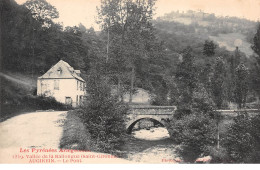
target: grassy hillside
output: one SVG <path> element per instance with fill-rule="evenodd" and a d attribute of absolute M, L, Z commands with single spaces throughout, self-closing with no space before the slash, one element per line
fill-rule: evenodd
<path fill-rule="evenodd" d="M 244 53 L 249 57 L 249 56 L 253 55 L 253 50 L 251 48 L 251 44 L 246 40 L 246 36 L 240 33 L 230 33 L 226 34 L 220 34 L 217 36 L 209 36 L 209 38 L 213 40 L 215 42 L 221 47 L 225 47 L 228 51 L 234 51 L 236 47 L 239 47 L 240 51 Z"/>
<path fill-rule="evenodd" d="M 0 122 L 5 120 L 16 115 L 26 112 L 40 110 L 45 110 L 52 109 L 61 110 L 68 109 L 63 104 L 59 103 L 53 98 L 45 98 L 40 96 L 36 96 L 36 81 L 38 76 L 36 75 L 33 76 L 31 75 L 19 73 L 10 72 L 8 73 L 0 73 L 1 87 L 1 97 L 0 118 Z"/>
<path fill-rule="evenodd" d="M 206 13 L 202 11 L 192 11 L 190 10 L 185 13 L 183 12 L 172 12 L 164 15 L 164 16 L 157 18 L 157 20 L 167 21 L 172 22 L 176 22 L 181 23 L 185 25 L 194 25 L 198 28 L 206 28 L 206 30 L 210 33 L 224 33 L 239 32 L 243 34 L 246 34 L 255 29 L 256 23 L 256 22 L 245 19 L 244 18 L 230 17 L 215 16 L 215 14 Z"/>
<path fill-rule="evenodd" d="M 28 95 L 32 95 L 35 93 L 36 89 L 36 82 L 37 78 L 36 77 L 32 77 L 28 75 L 20 73 L 12 73 L 8 72 L 10 73 L 0 73 L 1 81 L 1 101 L 4 101 L 8 103 L 13 102 L 17 99 L 17 100 L 24 96 Z"/>
<path fill-rule="evenodd" d="M 181 51 L 186 45 L 192 46 L 203 42 L 208 39 L 215 41 L 220 47 L 225 47 L 229 51 L 234 51 L 235 47 L 238 46 L 241 52 L 245 53 L 248 58 L 253 54 L 251 47 L 252 40 L 255 33 L 257 23 L 249 20 L 233 17 L 218 17 L 213 14 L 210 14 L 202 12 L 189 11 L 185 13 L 173 12 L 166 14 L 162 17 L 158 17 L 154 22 L 155 26 L 159 31 L 160 37 L 172 51 Z"/>

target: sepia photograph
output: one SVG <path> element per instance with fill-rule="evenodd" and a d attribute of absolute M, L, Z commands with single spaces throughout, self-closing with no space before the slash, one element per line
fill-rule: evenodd
<path fill-rule="evenodd" d="M 86 164 L 161 164 L 181 165 L 194 164 L 260 164 L 260 0 L 88 0 L 0 0 L 0 164 L 68 164 L 73 165 Z"/>

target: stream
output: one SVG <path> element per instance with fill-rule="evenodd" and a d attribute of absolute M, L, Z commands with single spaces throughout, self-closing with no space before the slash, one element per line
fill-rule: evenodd
<path fill-rule="evenodd" d="M 179 159 L 176 155 L 175 153 L 176 145 L 174 145 L 166 128 L 162 127 L 149 127 L 151 128 L 147 128 L 136 130 L 134 130 L 129 138 L 125 144 L 123 148 L 126 154 L 125 154 L 124 158 L 130 161 L 142 163 L 177 163 Z"/>

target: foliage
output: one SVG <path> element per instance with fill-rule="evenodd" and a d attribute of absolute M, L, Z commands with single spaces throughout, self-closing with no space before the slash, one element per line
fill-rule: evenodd
<path fill-rule="evenodd" d="M 50 97 L 34 96 L 22 96 L 21 98 L 17 98 L 12 101 L 9 100 L 8 103 L 5 103 L 1 101 L 1 121 L 21 113 L 26 112 L 30 112 L 38 110 L 65 110 L 70 109 L 72 108 L 61 103 L 56 101 L 55 98 Z M 6 98 L 6 94 L 2 94 L 5 96 Z M 12 96 L 7 96 L 10 97 Z"/>
<path fill-rule="evenodd" d="M 29 9 L 33 17 L 34 18 L 41 23 L 43 27 L 49 27 L 52 23 L 52 19 L 58 18 L 59 16 L 59 14 L 56 8 L 50 4 L 45 0 L 29 0 L 24 3 L 24 6 Z"/>
<path fill-rule="evenodd" d="M 130 92 L 130 101 L 131 103 L 134 86 L 140 87 L 150 91 L 152 93 L 160 94 L 162 98 L 166 98 L 162 88 L 165 87 L 165 81 L 162 74 L 164 71 L 167 60 L 164 56 L 163 49 L 163 44 L 156 38 L 156 30 L 151 23 L 152 18 L 154 11 L 155 0 L 129 0 L 131 1 L 123 0 L 116 0 L 108 1 L 106 0 L 101 3 L 99 10 L 99 23 L 101 24 L 102 30 L 106 43 L 106 74 L 118 87 L 119 96 L 122 98 L 123 93 Z"/>
<path fill-rule="evenodd" d="M 238 117 L 234 126 L 230 126 L 230 135 L 224 140 L 225 148 L 215 151 L 216 139 L 214 135 L 219 118 L 212 116 L 215 107 L 220 108 L 228 101 L 235 101 L 241 106 L 245 105 L 247 93 L 260 93 L 259 87 L 260 64 L 259 53 L 260 25 L 258 25 L 255 35 L 252 35 L 255 22 L 231 17 L 217 17 L 213 14 L 203 14 L 192 11 L 185 13 L 174 12 L 154 21 L 152 19 L 154 12 L 155 0 L 102 0 L 98 16 L 102 31 L 98 34 L 93 28 L 87 29 L 82 25 L 64 28 L 52 20 L 59 17 L 57 9 L 45 0 L 29 0 L 23 5 L 19 5 L 13 0 L 2 0 L 1 5 L 1 37 L 3 41 L 2 48 L 2 71 L 11 71 L 39 75 L 44 73 L 54 64 L 62 59 L 81 70 L 83 74 L 89 74 L 87 87 L 88 95 L 86 105 L 75 112 L 80 116 L 93 139 L 102 151 L 108 152 L 114 149 L 118 149 L 123 142 L 124 126 L 123 122 L 127 107 L 118 101 L 118 98 L 123 98 L 123 94 L 129 92 L 133 93 L 136 86 L 148 90 L 153 97 L 152 104 L 157 105 L 177 105 L 178 109 L 175 122 L 171 122 L 172 130 L 171 135 L 177 143 L 181 144 L 179 152 L 187 161 L 193 161 L 197 156 L 213 153 L 216 161 L 225 159 L 226 154 L 221 155 L 221 151 L 230 153 L 232 161 L 257 162 L 259 134 L 259 119 L 243 118 Z M 18 89 L 9 84 L 1 88 L 1 108 L 5 113 L 38 109 L 64 109 L 64 105 L 58 103 L 52 98 L 36 97 L 22 93 L 22 89 Z M 233 52 L 215 45 L 213 41 L 208 40 L 209 36 L 216 36 L 221 33 L 232 33 L 238 30 L 247 37 L 252 44 L 252 48 L 256 54 L 255 60 L 246 57 L 238 48 Z M 209 25 L 202 25 L 195 19 L 188 25 L 173 21 L 176 16 L 184 18 L 198 18 Z M 111 88 L 117 86 L 119 96 L 112 95 Z M 247 86 L 250 77 L 252 90 Z M 215 58 L 211 56 L 224 56 L 221 58 L 217 58 L 213 66 Z M 251 68 L 249 76 L 247 67 Z M 250 37 L 254 37 L 251 41 Z"/>
<path fill-rule="evenodd" d="M 83 75 L 88 74 L 89 70 L 94 66 L 101 70 L 102 74 L 108 77 L 110 83 L 117 86 L 119 95 L 122 100 L 124 94 L 131 91 L 133 94 L 135 86 L 149 91 L 154 98 L 152 104 L 159 105 L 166 105 L 170 103 L 168 99 L 174 92 L 170 86 L 180 84 L 172 81 L 178 81 L 176 74 L 179 70 L 180 56 L 185 54 L 184 50 L 188 44 L 192 46 L 193 66 L 200 70 L 200 66 L 205 73 L 200 73 L 194 77 L 203 83 L 209 94 L 208 78 L 212 75 L 211 65 L 205 65 L 206 58 L 203 54 L 204 38 L 199 38 L 200 33 L 196 33 L 195 28 L 200 27 L 197 25 L 186 26 L 180 23 L 161 21 L 152 21 L 155 1 L 130 1 L 122 0 L 102 1 L 99 11 L 99 22 L 103 28 L 99 35 L 93 28 L 87 29 L 81 24 L 78 26 L 62 28 L 62 26 L 53 22 L 58 16 L 58 11 L 51 5 L 42 0 L 31 0 L 23 5 L 18 5 L 12 0 L 9 1 L 3 1 L 3 9 L 1 12 L 3 20 L 2 35 L 4 43 L 3 46 L 3 69 L 8 70 L 39 75 L 47 71 L 50 67 L 61 59 L 67 62 L 72 66 L 81 70 Z M 215 57 L 223 54 L 224 63 L 229 59 L 232 53 L 218 47 L 214 48 Z M 227 89 L 228 99 L 233 100 L 234 89 Z M 236 63 L 229 69 L 233 72 L 227 74 L 228 77 L 235 72 Z M 257 80 L 257 74 L 255 71 L 253 75 L 253 80 Z M 161 28 L 170 29 L 171 31 L 166 33 Z M 51 24 L 47 26 L 43 26 L 43 21 Z M 176 101 L 170 104 L 176 103 L 178 99 L 173 99 L 174 96 L 169 98 Z M 233 80 L 228 87 L 234 87 Z M 213 62 L 214 58 L 210 57 L 209 63 Z M 246 60 L 245 65 L 249 64 Z M 255 81 L 251 83 L 256 85 Z M 169 76 L 172 80 L 168 80 Z"/>
<path fill-rule="evenodd" d="M 180 146 L 177 152 L 186 161 L 190 162 L 194 162 L 197 157 L 202 156 L 207 156 L 209 153 L 208 147 L 211 146 L 213 147 L 216 143 L 216 129 L 217 125 L 213 115 L 214 103 L 209 93 L 205 87 L 205 84 L 199 82 L 198 77 L 198 70 L 195 64 L 195 58 L 191 48 L 187 48 L 184 53 L 182 58 L 182 62 L 177 66 L 177 70 L 175 75 L 175 79 L 176 84 L 172 86 L 173 88 L 173 96 L 177 99 L 175 103 L 178 109 L 175 115 L 175 119 L 170 122 L 170 133 L 171 137 L 175 143 L 180 145 Z"/>
<path fill-rule="evenodd" d="M 216 60 L 214 67 L 214 69 L 211 86 L 213 99 L 218 109 L 219 109 L 223 106 L 222 105 L 224 98 L 224 92 L 225 88 L 224 86 L 226 74 L 226 70 L 225 65 L 223 58 L 219 57 Z"/>
<path fill-rule="evenodd" d="M 178 109 L 175 115 L 175 119 L 170 122 L 170 135 L 174 142 L 180 145 L 179 149 L 177 151 L 180 156 L 187 162 L 194 162 L 197 157 L 202 156 L 207 156 L 209 153 L 208 147 L 211 146 L 213 147 L 216 143 L 216 122 L 213 115 L 214 103 L 209 94 L 205 88 L 203 84 L 199 83 L 196 79 L 197 74 L 192 61 L 191 55 L 186 55 L 183 60 L 189 62 L 182 63 L 180 68 L 182 71 L 177 73 L 177 96 L 180 94 L 180 99 L 177 103 L 177 107 Z M 186 98 L 182 97 L 181 96 L 186 96 Z"/>
<path fill-rule="evenodd" d="M 29 1 L 23 5 L 17 5 L 14 0 L 4 0 L 3 3 L 1 12 L 2 22 L 2 39 L 4 42 L 2 52 L 3 56 L 2 62 L 5 63 L 1 69 L 16 72 L 27 73 L 39 75 L 44 73 L 53 65 L 62 59 L 70 63 L 74 67 L 80 68 L 84 74 L 85 70 L 84 65 L 89 57 L 88 56 L 88 48 L 83 43 L 81 39 L 81 33 L 72 31 L 78 28 L 68 27 L 64 31 L 61 25 L 54 23 L 51 19 L 58 17 L 58 13 L 55 8 L 43 0 L 35 0 Z M 44 22 L 46 22 L 48 26 L 43 26 Z"/>
<path fill-rule="evenodd" d="M 111 89 L 107 81 L 108 80 L 103 79 L 98 73 L 92 72 L 91 76 L 88 77 L 87 90 L 88 95 L 86 100 L 86 104 L 79 110 L 77 112 L 84 123 L 86 127 L 90 133 L 92 139 L 96 142 L 98 146 L 100 151 L 109 152 L 115 151 L 117 149 L 124 143 L 123 136 L 126 132 L 125 133 L 124 119 L 127 109 L 127 107 L 121 103 L 118 102 L 118 97 L 111 94 Z"/>
<path fill-rule="evenodd" d="M 236 102 L 235 96 L 235 92 L 236 76 L 236 69 L 241 62 L 242 55 L 239 49 L 237 47 L 236 49 L 231 56 L 228 57 L 227 60 L 228 71 L 227 78 L 225 81 L 227 85 L 227 90 L 226 94 L 228 101 Z"/>
<path fill-rule="evenodd" d="M 229 127 L 227 132 L 223 139 L 221 141 L 222 144 L 226 149 L 229 156 L 229 161 L 235 163 L 259 163 L 260 161 L 260 132 L 260 116 L 258 115 L 250 117 L 247 113 L 242 113 L 237 116 L 234 120 L 234 124 L 233 124 Z"/>
<path fill-rule="evenodd" d="M 260 96 L 260 75 L 259 77 L 260 73 L 260 23 L 258 23 L 257 32 L 256 32 L 254 37 L 253 40 L 253 45 L 251 46 L 254 51 L 257 55 L 255 58 L 256 61 L 255 64 L 252 69 L 251 75 L 252 75 L 251 79 L 253 84 L 253 88 L 255 92 L 256 91 L 258 95 L 259 98 Z"/>
<path fill-rule="evenodd" d="M 214 146 L 212 147 L 213 146 L 209 147 L 208 146 L 209 154 L 210 155 L 212 156 L 212 159 L 210 163 L 229 163 L 229 157 L 226 149 L 222 147 L 218 148 Z"/>
<path fill-rule="evenodd" d="M 249 78 L 251 82 L 251 84 L 250 88 L 253 89 L 254 93 L 255 91 L 258 96 L 259 99 L 260 97 L 260 75 L 259 77 L 260 73 L 260 64 L 259 66 L 256 62 L 252 68 L 251 67 L 250 74 L 250 78 Z"/>
<path fill-rule="evenodd" d="M 203 50 L 203 54 L 209 57 L 211 57 L 215 55 L 216 43 L 215 45 L 213 41 L 206 40 L 204 44 Z"/>
<path fill-rule="evenodd" d="M 175 143 L 180 145 L 180 147 L 177 151 L 179 155 L 183 158 L 185 162 L 194 162 L 197 157 L 202 156 L 207 156 L 209 153 L 208 146 L 212 146 L 216 145 L 216 129 L 215 122 L 211 119 L 209 115 L 204 113 L 195 111 L 191 114 L 183 116 L 181 119 L 175 120 L 171 123 L 170 134 L 172 139 Z"/>
<path fill-rule="evenodd" d="M 63 131 L 62 136 L 60 140 L 59 148 L 65 149 L 80 150 L 91 151 L 95 151 L 95 148 L 92 141 L 91 140 L 90 134 L 82 122 L 82 121 L 77 115 L 77 110 L 72 110 L 67 112 L 66 119 L 63 126 Z"/>
<path fill-rule="evenodd" d="M 260 23 L 258 23 L 257 29 L 255 35 L 253 39 L 253 43 L 252 47 L 251 47 L 258 56 L 258 63 L 260 63 L 259 59 L 260 57 Z"/>
<path fill-rule="evenodd" d="M 249 74 L 248 70 L 242 62 L 236 69 L 235 86 L 235 99 L 239 106 L 239 108 L 242 108 L 242 105 L 245 106 L 247 94 L 248 94 L 248 74 Z"/>
<path fill-rule="evenodd" d="M 177 66 L 177 70 L 175 75 L 178 92 L 177 96 L 174 96 L 177 98 L 177 102 L 178 110 L 186 109 L 187 110 L 191 110 L 192 104 L 192 98 L 194 90 L 196 87 L 198 82 L 197 81 L 197 72 L 196 68 L 194 64 L 194 57 L 191 52 L 193 50 L 189 47 L 186 47 L 188 48 L 184 50 L 182 62 Z"/>
<path fill-rule="evenodd" d="M 203 84 L 198 84 L 194 90 L 194 91 L 191 97 L 192 99 L 192 110 L 198 111 L 203 113 L 206 114 L 212 115 L 213 111 L 214 109 L 215 111 L 215 104 L 210 95 L 207 91 Z"/>
<path fill-rule="evenodd" d="M 205 37 L 205 35 L 211 35 L 226 34 L 236 32 L 240 32 L 245 35 L 247 36 L 249 42 L 251 42 L 251 38 L 254 33 L 254 29 L 256 22 L 245 19 L 244 18 L 232 17 L 222 16 L 224 17 L 215 16 L 215 14 L 211 13 L 207 13 L 203 11 L 192 11 L 190 10 L 186 12 L 177 11 L 173 11 L 169 13 L 168 13 L 161 17 L 158 17 L 156 21 L 165 21 L 178 22 L 182 24 L 182 26 L 179 25 L 180 30 L 183 30 L 185 34 L 189 33 L 193 33 L 193 32 L 202 37 Z M 165 28 L 166 29 L 170 30 L 167 25 Z"/>

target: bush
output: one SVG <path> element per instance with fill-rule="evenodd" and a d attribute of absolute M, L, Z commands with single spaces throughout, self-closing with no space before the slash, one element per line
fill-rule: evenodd
<path fill-rule="evenodd" d="M 229 157 L 229 162 L 240 163 L 260 163 L 260 115 L 250 117 L 247 113 L 242 113 L 244 114 L 240 114 L 234 119 L 234 123 L 229 127 L 227 132 L 225 136 L 222 140 L 221 142 L 226 149 L 228 153 Z"/>
<path fill-rule="evenodd" d="M 209 153 L 208 147 L 211 146 L 215 146 L 217 141 L 216 140 L 217 129 L 216 128 L 216 123 L 212 118 L 211 120 L 210 116 L 201 112 L 192 112 L 194 113 L 184 116 L 177 120 L 172 121 L 171 124 L 170 133 L 171 137 L 175 143 L 180 145 L 180 148 L 177 149 L 177 153 L 182 157 L 184 161 L 189 162 L 194 162 L 197 157 L 202 156 L 207 156 Z"/>
<path fill-rule="evenodd" d="M 88 78 L 88 82 L 87 89 L 88 96 L 85 104 L 78 112 L 79 116 L 83 121 L 86 127 L 90 133 L 91 137 L 96 143 L 99 147 L 99 151 L 111 153 L 114 150 L 119 149 L 120 145 L 124 145 L 124 134 L 126 134 L 124 121 L 124 117 L 127 111 L 127 107 L 118 101 L 118 97 L 111 94 L 111 89 L 109 85 L 106 80 L 102 79 L 102 77 L 94 74 Z"/>
<path fill-rule="evenodd" d="M 208 93 L 201 83 L 199 84 L 197 88 L 195 88 L 191 97 L 192 99 L 192 101 L 190 105 L 189 106 L 185 100 L 183 100 L 178 102 L 177 107 L 178 108 L 174 116 L 176 119 L 180 119 L 181 117 L 186 115 L 191 114 L 194 112 L 201 112 L 205 114 L 211 115 L 213 118 L 213 111 L 215 107 L 215 105 L 213 101 L 210 97 Z"/>
<path fill-rule="evenodd" d="M 191 103 L 187 104 L 186 100 L 180 100 L 177 106 L 178 110 L 174 115 L 174 119 L 170 123 L 170 130 L 169 130 L 171 138 L 173 139 L 174 143 L 181 145 L 177 150 L 177 153 L 182 157 L 184 161 L 189 162 L 194 162 L 196 158 L 204 156 L 208 156 L 210 147 L 216 146 L 217 142 L 217 121 L 214 111 L 213 113 L 214 107 L 214 102 L 210 97 L 208 93 L 202 84 L 197 84 L 197 87 L 193 91 L 191 98 Z"/>
<path fill-rule="evenodd" d="M 46 98 L 46 97 L 41 96 L 37 96 L 31 95 L 34 90 L 30 89 L 26 86 L 27 87 L 24 87 L 20 84 L 15 83 L 3 77 L 1 77 L 1 81 L 2 85 L 0 89 L 1 96 L 0 103 L 1 110 L 0 115 L 0 121 L 4 121 L 8 118 L 15 116 L 24 112 L 26 112 L 38 110 L 46 110 L 50 109 L 57 110 L 66 110 L 71 108 L 69 107 L 56 101 L 55 98 L 51 97 Z"/>
<path fill-rule="evenodd" d="M 90 134 L 87 130 L 79 117 L 75 114 L 77 111 L 78 110 L 74 110 L 72 111 L 68 111 L 65 122 L 64 121 L 62 137 L 60 141 L 60 148 L 66 149 L 85 150 L 92 151 L 94 148 L 93 144 L 91 142 Z"/>
<path fill-rule="evenodd" d="M 24 96 L 18 97 L 13 100 L 9 100 L 8 102 L 2 103 L 1 104 L 1 117 L 0 121 L 3 121 L 11 117 L 15 116 L 24 112 L 29 112 L 39 110 L 51 110 L 49 109 L 56 110 L 65 110 L 70 109 L 72 108 L 68 106 L 56 101 L 55 98 L 51 97 L 36 96 L 26 95 L 28 96 Z"/>
<path fill-rule="evenodd" d="M 193 98 L 192 106 L 193 110 L 200 111 L 198 112 L 203 112 L 203 113 L 212 115 L 213 113 L 213 111 L 216 107 L 214 102 L 209 94 L 202 84 L 199 84 L 198 86 L 193 93 L 192 99 Z"/>
<path fill-rule="evenodd" d="M 50 109 L 57 110 L 63 110 L 70 109 L 72 108 L 64 104 L 57 101 L 56 100 L 55 98 L 51 97 L 35 96 L 26 96 L 23 98 L 23 102 L 35 109 L 42 110 L 46 110 Z"/>
<path fill-rule="evenodd" d="M 208 147 L 210 157 L 211 155 L 212 157 L 211 163 L 228 163 L 229 157 L 225 148 L 222 147 L 218 148 L 214 146 L 215 147 Z"/>

